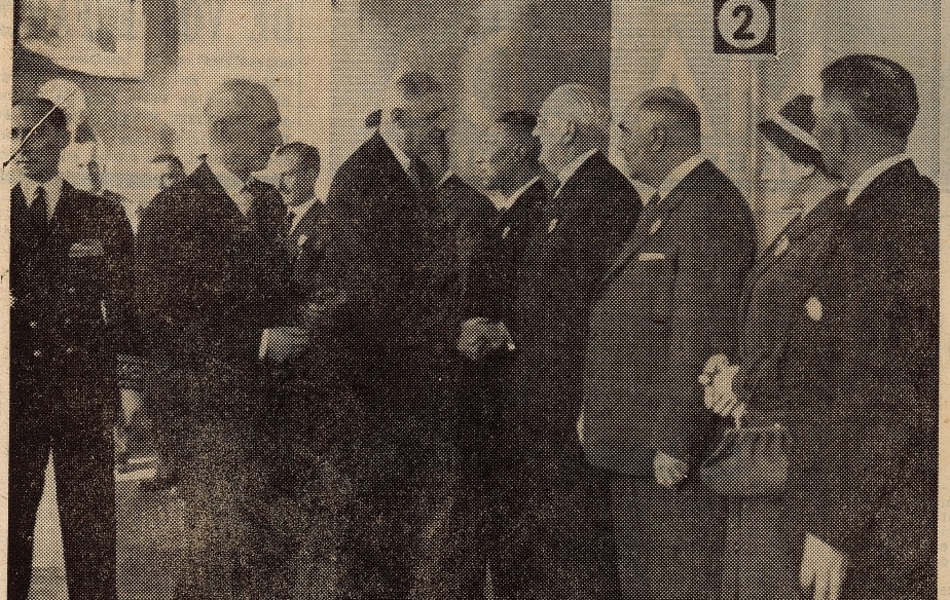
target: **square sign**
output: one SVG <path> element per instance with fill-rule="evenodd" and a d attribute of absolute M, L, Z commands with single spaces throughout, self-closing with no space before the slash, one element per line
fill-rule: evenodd
<path fill-rule="evenodd" d="M 776 51 L 776 37 L 775 28 L 776 4 L 775 0 L 714 0 L 714 52 L 720 54 L 774 55 Z"/>

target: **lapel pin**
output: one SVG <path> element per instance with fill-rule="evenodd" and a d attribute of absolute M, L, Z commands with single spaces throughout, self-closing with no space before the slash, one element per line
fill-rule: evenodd
<path fill-rule="evenodd" d="M 553 218 L 549 223 L 548 225 L 547 232 L 550 233 L 556 228 L 558 222 L 558 218 Z"/>
<path fill-rule="evenodd" d="M 773 251 L 774 256 L 779 257 L 787 251 L 789 247 L 789 238 L 784 234 L 778 241 Z"/>
<path fill-rule="evenodd" d="M 300 235 L 298 238 L 297 242 L 298 246 L 303 246 L 306 242 L 309 236 L 305 235 Z"/>
<path fill-rule="evenodd" d="M 502 239 L 506 239 L 510 232 L 511 228 L 510 226 L 506 226 L 503 230 L 501 235 Z"/>
<path fill-rule="evenodd" d="M 658 219 L 651 225 L 650 230 L 650 235 L 654 234 L 659 230 L 663 223 L 662 219 Z"/>
<path fill-rule="evenodd" d="M 823 313 L 823 306 L 820 300 L 816 297 L 812 296 L 807 301 L 805 305 L 806 311 L 809 317 L 816 322 L 822 319 Z"/>

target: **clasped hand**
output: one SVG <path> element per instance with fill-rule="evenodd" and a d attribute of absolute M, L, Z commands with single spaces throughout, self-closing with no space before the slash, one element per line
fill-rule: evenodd
<path fill-rule="evenodd" d="M 718 415 L 726 417 L 732 417 L 738 420 L 746 413 L 746 404 L 739 401 L 733 390 L 733 380 L 739 369 L 738 365 L 730 365 L 726 356 L 721 353 L 710 357 L 698 379 L 704 387 L 704 403 L 706 407 Z"/>
<path fill-rule="evenodd" d="M 511 337 L 503 322 L 493 322 L 482 316 L 464 321 L 461 326 L 457 347 L 460 353 L 471 360 L 478 361 L 482 359 L 489 353 L 506 346 L 513 347 Z"/>

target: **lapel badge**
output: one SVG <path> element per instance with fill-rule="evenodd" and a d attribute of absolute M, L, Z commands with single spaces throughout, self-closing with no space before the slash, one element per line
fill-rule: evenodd
<path fill-rule="evenodd" d="M 811 319 L 816 322 L 822 319 L 823 313 L 823 306 L 820 300 L 816 297 L 812 296 L 807 301 L 805 305 L 806 312 Z"/>
<path fill-rule="evenodd" d="M 558 222 L 558 218 L 553 218 L 549 223 L 547 228 L 547 232 L 549 233 L 553 232 L 556 227 Z"/>
<path fill-rule="evenodd" d="M 297 240 L 297 245 L 301 247 L 305 244 L 309 236 L 305 235 L 300 235 Z"/>
<path fill-rule="evenodd" d="M 505 226 L 501 234 L 501 239 L 506 239 L 508 236 L 510 232 L 511 228 L 510 226 Z"/>
<path fill-rule="evenodd" d="M 659 230 L 662 225 L 663 221 L 662 219 L 656 219 L 650 228 L 650 235 L 654 234 Z"/>
<path fill-rule="evenodd" d="M 775 246 L 773 252 L 774 256 L 778 257 L 784 254 L 788 250 L 789 246 L 789 238 L 784 234 L 778 241 Z"/>

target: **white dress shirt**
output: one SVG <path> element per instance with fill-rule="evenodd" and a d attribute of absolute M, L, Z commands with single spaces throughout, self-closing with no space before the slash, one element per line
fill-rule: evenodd
<path fill-rule="evenodd" d="M 540 176 L 535 176 L 522 186 L 507 197 L 503 197 L 494 204 L 498 210 L 505 210 L 510 209 L 527 190 L 540 180 Z"/>
<path fill-rule="evenodd" d="M 48 181 L 40 183 L 24 177 L 19 181 L 28 207 L 32 206 L 32 204 L 36 197 L 37 191 L 40 187 L 44 188 L 46 194 L 47 208 L 47 219 L 51 219 L 54 213 L 62 193 L 63 179 L 58 173 Z"/>
<path fill-rule="evenodd" d="M 208 166 L 218 181 L 243 215 L 247 216 L 253 203 L 254 199 L 253 195 L 248 191 L 246 186 L 251 180 L 243 181 L 225 167 L 210 157 L 206 161 Z"/>
<path fill-rule="evenodd" d="M 404 149 L 406 145 L 406 135 L 404 131 L 394 124 L 390 123 L 383 123 L 379 129 L 379 133 L 398 161 L 406 173 L 410 178 L 414 178 L 410 165 L 411 161 Z"/>
<path fill-rule="evenodd" d="M 891 168 L 900 163 L 910 159 L 909 155 L 904 152 L 881 161 L 874 165 L 857 178 L 850 188 L 846 200 L 846 205 L 851 205 L 866 189 L 871 183 L 886 171 Z"/>

